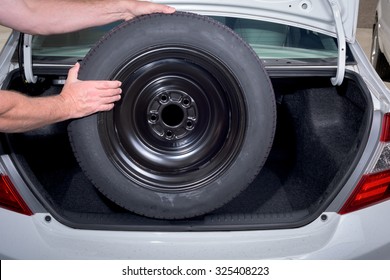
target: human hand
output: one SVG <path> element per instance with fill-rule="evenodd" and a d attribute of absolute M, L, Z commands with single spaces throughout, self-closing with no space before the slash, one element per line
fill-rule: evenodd
<path fill-rule="evenodd" d="M 120 100 L 122 91 L 120 88 L 122 82 L 118 81 L 82 81 L 78 79 L 78 72 L 81 65 L 77 62 L 76 65 L 69 70 L 68 77 L 61 93 L 59 96 L 62 102 L 62 108 L 69 119 L 78 118 L 90 115 L 100 111 L 107 111 L 112 110 L 116 101 Z"/>
<path fill-rule="evenodd" d="M 175 8 L 168 6 L 160 4 L 149 2 L 151 1 L 140 0 L 142 1 L 134 0 L 127 0 L 126 3 L 125 11 L 123 15 L 123 19 L 125 20 L 129 20 L 135 17 L 147 14 L 156 13 L 167 13 L 167 14 L 175 12 Z"/>

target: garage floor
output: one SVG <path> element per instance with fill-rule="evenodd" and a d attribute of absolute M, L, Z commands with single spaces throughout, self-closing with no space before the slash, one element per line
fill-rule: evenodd
<path fill-rule="evenodd" d="M 10 31 L 11 30 L 0 25 L 0 48 L 2 48 L 6 41 L 9 35 Z"/>

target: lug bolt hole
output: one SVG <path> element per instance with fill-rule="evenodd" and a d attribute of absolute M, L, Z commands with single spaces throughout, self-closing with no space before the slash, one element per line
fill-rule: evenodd
<path fill-rule="evenodd" d="M 166 138 L 168 139 L 172 139 L 174 135 L 172 131 L 168 130 L 167 132 L 166 130 Z"/>
<path fill-rule="evenodd" d="M 194 124 L 193 123 L 192 121 L 188 120 L 186 124 L 187 128 L 188 129 L 192 129 Z"/>
<path fill-rule="evenodd" d="M 155 123 L 158 119 L 157 115 L 153 114 L 152 114 L 149 119 L 149 120 L 151 123 Z"/>
<path fill-rule="evenodd" d="M 191 103 L 191 102 L 188 98 L 184 98 L 186 99 L 183 99 L 182 103 L 184 107 L 188 107 Z"/>
<path fill-rule="evenodd" d="M 168 102 L 168 96 L 164 94 L 160 96 L 160 101 L 161 103 L 165 103 Z"/>

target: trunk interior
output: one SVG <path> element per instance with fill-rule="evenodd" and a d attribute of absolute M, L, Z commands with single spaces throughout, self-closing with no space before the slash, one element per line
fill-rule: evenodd
<path fill-rule="evenodd" d="M 7 135 L 8 147 L 17 166 L 23 171 L 30 187 L 49 211 L 59 220 L 69 226 L 77 228 L 96 229 L 161 230 L 213 230 L 278 228 L 297 227 L 310 222 L 320 215 L 339 191 L 365 145 L 371 120 L 372 108 L 366 89 L 362 88 L 357 77 L 350 73 L 341 87 L 335 88 L 330 83 L 329 77 L 314 76 L 308 77 L 285 77 L 279 76 L 272 79 L 277 102 L 277 130 L 273 147 L 266 164 L 252 184 L 234 200 L 216 211 L 203 216 L 190 219 L 173 221 L 152 219 L 136 215 L 115 205 L 98 192 L 84 175 L 74 157 L 67 136 L 67 121 L 28 133 Z M 22 83 L 19 75 L 16 71 L 8 83 L 8 88 L 25 92 L 31 95 L 46 95 L 57 94 L 62 86 L 52 84 L 55 77 L 42 75 L 46 81 L 38 86 L 27 86 Z"/>

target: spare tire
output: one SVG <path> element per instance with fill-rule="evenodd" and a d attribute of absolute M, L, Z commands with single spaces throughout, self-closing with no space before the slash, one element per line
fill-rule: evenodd
<path fill-rule="evenodd" d="M 155 14 L 139 17 L 122 24 L 105 35 L 82 61 L 79 76 L 80 80 L 122 80 L 122 97 L 113 110 L 73 121 L 69 127 L 69 134 L 74 153 L 83 171 L 95 186 L 108 198 L 119 205 L 138 214 L 161 219 L 176 219 L 193 217 L 207 213 L 227 203 L 248 186 L 263 166 L 271 148 L 274 135 L 276 119 L 275 99 L 270 81 L 260 59 L 244 41 L 229 28 L 211 18 L 189 13 L 177 12 L 173 14 Z"/>

